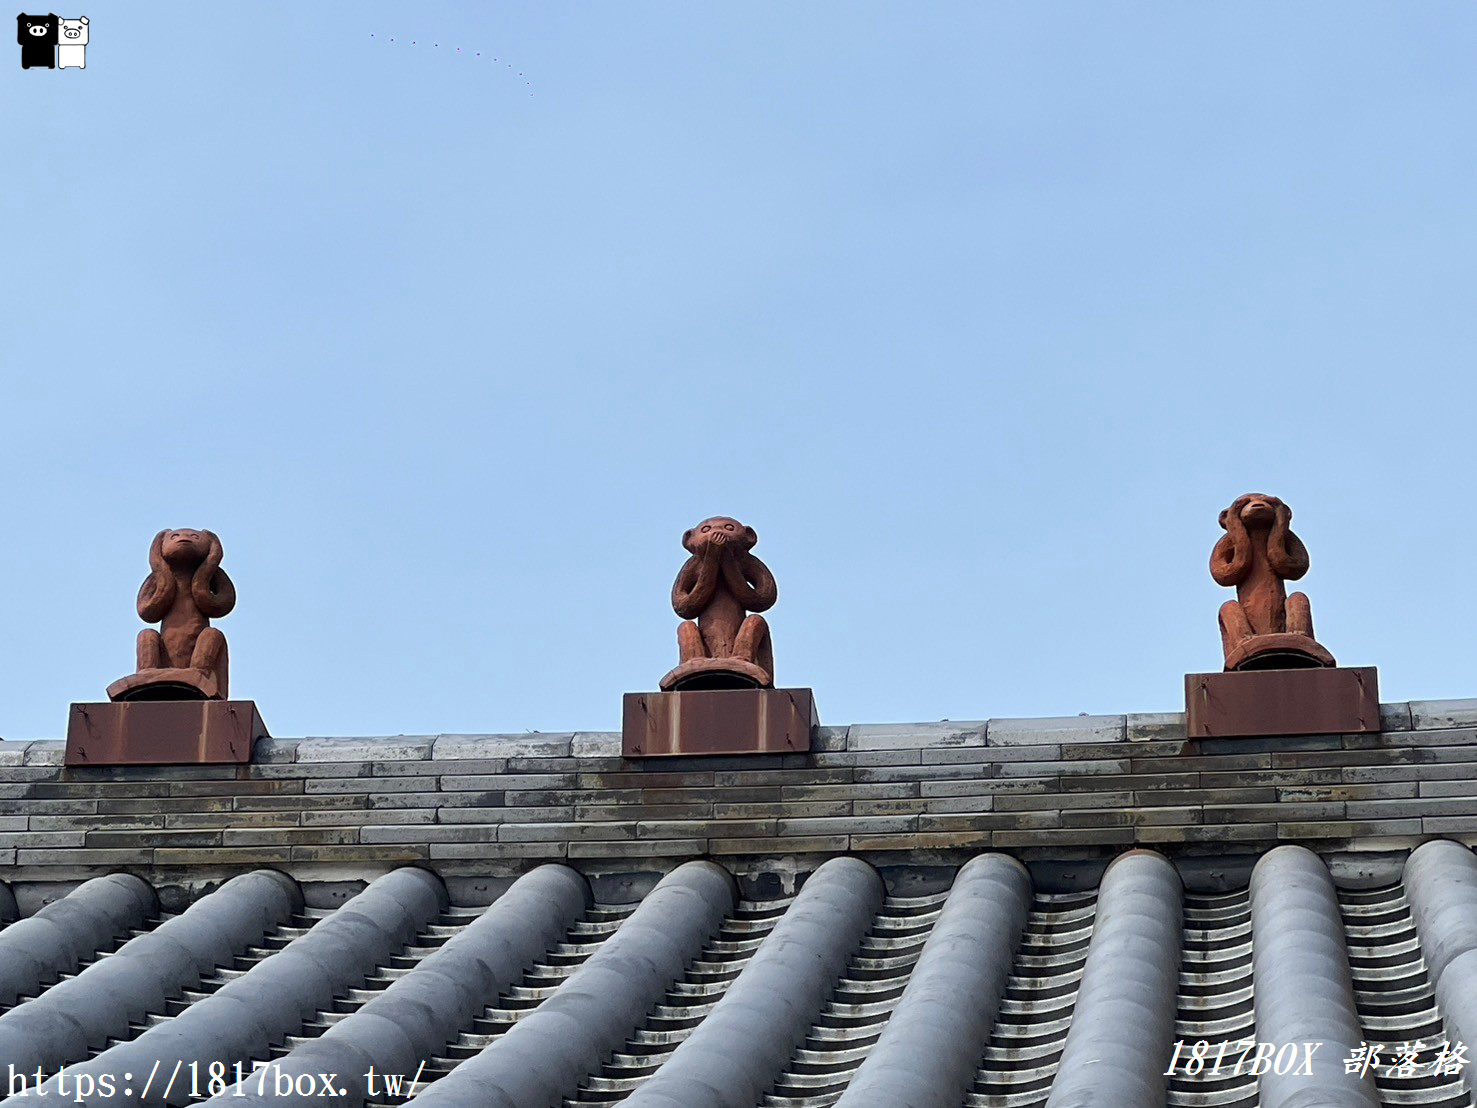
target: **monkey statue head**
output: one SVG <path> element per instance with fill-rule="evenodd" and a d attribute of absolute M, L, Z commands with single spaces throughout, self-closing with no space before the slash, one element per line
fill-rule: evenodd
<path fill-rule="evenodd" d="M 758 537 L 753 527 L 747 527 L 731 517 L 712 517 L 683 533 L 682 544 L 692 555 L 700 556 L 708 546 L 732 546 L 737 552 L 746 553 L 756 545 Z"/>
<path fill-rule="evenodd" d="M 1228 533 L 1218 541 L 1212 556 L 1212 575 L 1218 584 L 1240 586 L 1263 560 L 1278 579 L 1297 580 L 1306 574 L 1310 564 L 1306 548 L 1290 528 L 1291 508 L 1277 497 L 1261 493 L 1250 493 L 1239 497 L 1219 515 L 1219 524 Z"/>
<path fill-rule="evenodd" d="M 236 600 L 234 585 L 221 566 L 224 548 L 216 534 L 207 530 L 185 529 L 166 529 L 156 535 L 149 552 L 150 575 L 140 590 L 138 601 L 139 616 L 146 622 L 157 622 L 175 605 L 181 575 L 188 575 L 190 598 L 203 617 L 220 618 L 233 610 Z"/>
<path fill-rule="evenodd" d="M 211 552 L 213 546 L 219 546 L 219 539 L 212 533 L 189 529 L 162 531 L 161 556 L 172 566 L 193 568 L 205 560 Z"/>
<path fill-rule="evenodd" d="M 1229 509 L 1220 512 L 1219 522 L 1221 527 L 1228 530 L 1234 525 L 1233 519 L 1249 530 L 1270 529 L 1281 517 L 1290 523 L 1291 511 L 1278 497 L 1260 493 L 1250 493 L 1237 498 Z"/>

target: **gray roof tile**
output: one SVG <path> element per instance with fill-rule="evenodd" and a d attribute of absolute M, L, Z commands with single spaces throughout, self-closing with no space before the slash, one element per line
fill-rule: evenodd
<path fill-rule="evenodd" d="M 1362 1043 L 1477 1038 L 1477 858 L 1463 844 L 1421 841 L 1441 833 L 1476 842 L 1477 702 L 1384 705 L 1382 735 L 1186 742 L 1178 713 L 823 728 L 813 755 L 623 763 L 617 735 L 414 736 L 264 742 L 252 766 L 61 771 L 59 743 L 0 744 L 0 1064 L 80 1075 L 275 1062 L 287 1077 L 339 1073 L 338 1105 L 397 1104 L 403 1097 L 367 1088 L 364 1072 L 420 1074 L 427 1103 L 565 1107 L 622 1102 L 666 1108 L 898 1108 L 1059 1108 L 1087 1104 L 1220 1108 L 1471 1104 L 1460 1075 L 1343 1074 L 1342 1055 Z M 1322 1040 L 1314 1075 L 1165 1071 L 1175 1040 L 1235 1041 Z M 325 1100 L 248 1083 L 217 1100 Z M 81 1103 L 164 1103 L 163 1077 L 148 1090 Z M 454 906 L 448 889 L 495 900 L 489 909 Z M 115 863 L 139 870 L 76 883 Z"/>
<path fill-rule="evenodd" d="M 99 878 L 0 932 L 0 979 L 10 983 L 11 1002 L 0 1014 L 0 1059 L 73 1075 L 173 1070 L 175 1062 L 277 1062 L 288 1076 L 337 1072 L 346 1093 L 332 1104 L 365 1103 L 364 1073 L 421 1074 L 424 1105 L 570 1106 L 619 1102 L 668 1108 L 874 1106 L 1260 1105 L 1264 1108 L 1468 1103 L 1459 1075 L 1344 1074 L 1343 1057 L 1362 1043 L 1477 1036 L 1477 857 L 1458 843 L 1422 845 L 1407 862 L 1403 883 L 1341 889 L 1320 857 L 1299 845 L 1275 848 L 1252 868 L 1249 887 L 1211 894 L 1183 889 L 1174 864 L 1152 851 L 1132 850 L 1111 862 L 1096 889 L 1062 894 L 1035 889 L 1020 862 L 987 852 L 962 867 L 939 894 L 888 896 L 876 870 L 856 858 L 835 858 L 814 870 L 794 897 L 740 901 L 730 875 L 710 861 L 682 864 L 630 905 L 594 903 L 585 877 L 562 865 L 543 865 L 511 883 L 486 910 L 451 907 L 441 881 L 427 869 L 396 869 L 336 908 L 305 908 L 293 881 L 269 871 L 238 876 L 175 915 L 160 912 L 153 891 L 133 877 Z M 1164 1073 L 1175 1040 L 1235 1041 L 1251 1037 L 1277 1042 L 1323 1041 L 1312 1074 Z M 260 1095 L 252 1081 L 216 1101 L 324 1102 L 319 1097 Z M 165 1103 L 162 1075 L 147 1095 L 81 1098 L 85 1104 Z"/>

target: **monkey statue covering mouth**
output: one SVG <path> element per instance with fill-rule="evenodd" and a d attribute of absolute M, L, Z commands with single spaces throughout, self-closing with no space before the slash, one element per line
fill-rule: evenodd
<path fill-rule="evenodd" d="M 770 688 L 774 687 L 772 646 L 768 624 L 759 613 L 771 608 L 777 599 L 777 587 L 770 569 L 751 552 L 758 539 L 756 531 L 729 517 L 711 517 L 683 534 L 682 544 L 691 555 L 681 569 L 672 589 L 672 603 L 676 614 L 685 620 L 678 628 L 679 664 L 660 681 L 662 691 L 705 689 Z"/>

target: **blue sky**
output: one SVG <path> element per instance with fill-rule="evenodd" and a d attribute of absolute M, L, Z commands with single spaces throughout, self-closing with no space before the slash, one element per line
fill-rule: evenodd
<path fill-rule="evenodd" d="M 617 729 L 621 693 L 652 688 L 677 656 L 669 592 L 685 527 L 722 512 L 754 525 L 781 592 L 771 616 L 779 684 L 812 686 L 826 723 L 1178 709 L 1184 672 L 1219 668 L 1218 589 L 1206 571 L 1220 509 L 1249 489 L 1281 495 L 1313 557 L 1306 588 L 1319 637 L 1344 664 L 1378 664 L 1385 700 L 1476 696 L 1473 453 L 1477 253 L 1477 6 L 1459 3 L 1080 3 L 92 4 L 91 33 L 86 70 L 21 71 L 17 44 L 0 68 L 8 338 L 1 346 L 0 446 L 7 526 L 0 542 L 0 735 L 59 737 L 67 709 L 130 670 L 148 540 L 163 526 L 218 531 L 241 600 L 227 619 L 233 684 L 279 736 Z"/>

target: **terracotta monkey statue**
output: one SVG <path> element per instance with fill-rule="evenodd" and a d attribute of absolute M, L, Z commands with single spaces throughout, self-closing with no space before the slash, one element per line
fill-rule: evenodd
<path fill-rule="evenodd" d="M 772 607 L 777 598 L 777 587 L 770 569 L 751 552 L 759 537 L 754 530 L 729 517 L 714 517 L 685 532 L 681 543 L 692 554 L 680 571 L 673 586 L 672 601 L 675 612 L 686 621 L 678 627 L 679 665 L 662 680 L 661 689 L 698 688 L 773 687 L 773 658 L 768 623 L 758 614 Z"/>
<path fill-rule="evenodd" d="M 231 612 L 237 600 L 234 585 L 221 566 L 224 551 L 218 536 L 207 530 L 167 529 L 156 534 L 149 551 L 150 573 L 141 586 L 137 598 L 137 613 L 146 622 L 160 621 L 160 629 L 145 628 L 137 638 L 137 673 L 110 685 L 109 694 L 113 699 L 156 698 L 181 699 L 187 698 L 226 699 L 228 692 L 228 657 L 225 636 L 208 623 Z"/>
<path fill-rule="evenodd" d="M 1311 564 L 1304 543 L 1290 530 L 1291 509 L 1278 498 L 1264 494 L 1246 494 L 1220 513 L 1219 524 L 1227 532 L 1215 545 L 1210 562 L 1211 575 L 1219 585 L 1236 587 L 1237 598 L 1222 605 L 1219 618 L 1227 671 L 1242 668 L 1285 668 L 1335 665 L 1332 655 L 1314 639 L 1310 605 L 1304 592 L 1285 593 L 1284 581 L 1301 579 Z"/>

